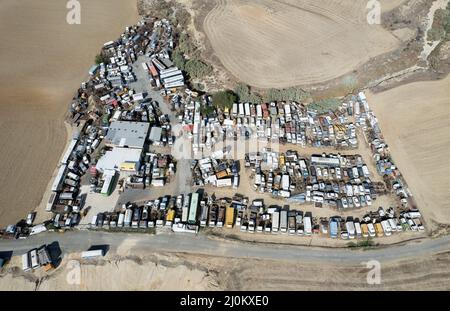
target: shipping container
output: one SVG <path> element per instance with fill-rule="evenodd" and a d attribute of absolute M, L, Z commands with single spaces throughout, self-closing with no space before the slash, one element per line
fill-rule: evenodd
<path fill-rule="evenodd" d="M 272 233 L 278 233 L 280 225 L 280 212 L 276 211 L 272 214 Z"/>
<path fill-rule="evenodd" d="M 90 259 L 98 257 L 103 257 L 104 255 L 104 253 L 102 249 L 99 249 L 97 250 L 83 251 L 81 255 L 81 258 L 84 259 Z"/>
<path fill-rule="evenodd" d="M 288 210 L 284 209 L 280 211 L 280 232 L 283 233 L 287 233 L 288 227 Z"/>
<path fill-rule="evenodd" d="M 24 272 L 27 272 L 31 270 L 31 263 L 28 251 L 27 253 L 23 254 L 22 257 L 22 267 Z"/>
<path fill-rule="evenodd" d="M 235 208 L 232 206 L 228 206 L 226 210 L 226 227 L 228 228 L 232 228 L 234 224 L 234 220 Z"/>
<path fill-rule="evenodd" d="M 188 224 L 194 225 L 197 224 L 198 206 L 199 194 L 197 193 L 193 193 L 191 197 L 190 209 L 189 210 Z"/>
<path fill-rule="evenodd" d="M 308 236 L 310 236 L 312 233 L 312 228 L 311 217 L 304 217 L 303 221 L 304 225 L 304 234 Z"/>

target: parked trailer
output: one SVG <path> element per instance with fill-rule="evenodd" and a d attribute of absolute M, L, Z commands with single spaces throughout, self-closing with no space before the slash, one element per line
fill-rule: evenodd
<path fill-rule="evenodd" d="M 226 207 L 220 206 L 218 211 L 217 226 L 218 227 L 220 228 L 223 227 L 225 220 Z"/>
<path fill-rule="evenodd" d="M 272 214 L 272 233 L 278 233 L 280 225 L 280 212 L 276 211 Z"/>
<path fill-rule="evenodd" d="M 49 212 L 53 209 L 52 208 L 59 197 L 57 192 L 52 192 L 46 206 L 46 211 Z"/>
<path fill-rule="evenodd" d="M 198 205 L 199 194 L 197 193 L 193 193 L 191 198 L 191 202 L 189 211 L 188 224 L 194 225 L 197 223 Z"/>
<path fill-rule="evenodd" d="M 200 225 L 201 227 L 205 227 L 207 226 L 208 216 L 209 209 L 207 204 L 201 204 L 201 210 Z"/>
<path fill-rule="evenodd" d="M 31 270 L 31 263 L 28 251 L 27 253 L 23 254 L 22 257 L 22 267 L 24 272 L 27 272 Z"/>
<path fill-rule="evenodd" d="M 182 71 L 180 70 L 174 70 L 176 71 L 172 71 L 167 73 L 160 73 L 160 79 L 165 80 L 172 77 L 177 76 L 182 76 L 183 78 Z"/>
<path fill-rule="evenodd" d="M 59 199 L 62 200 L 74 200 L 75 196 L 76 195 L 72 192 L 65 192 L 61 194 L 60 193 Z"/>
<path fill-rule="evenodd" d="M 119 227 L 123 227 L 125 218 L 125 214 L 124 213 L 120 213 L 118 217 L 118 219 L 117 226 Z"/>
<path fill-rule="evenodd" d="M 239 116 L 242 117 L 245 115 L 244 103 L 243 105 L 243 103 L 239 103 Z"/>
<path fill-rule="evenodd" d="M 361 225 L 362 236 L 364 237 L 368 237 L 369 235 L 368 225 L 364 223 L 362 224 Z"/>
<path fill-rule="evenodd" d="M 288 225 L 288 211 L 286 210 L 282 210 L 280 213 L 280 232 L 283 233 L 287 233 Z"/>
<path fill-rule="evenodd" d="M 166 88 L 164 89 L 170 89 L 179 87 L 183 87 L 185 85 L 184 81 L 180 80 L 178 81 L 177 81 L 169 83 L 165 83 L 164 87 Z"/>
<path fill-rule="evenodd" d="M 184 80 L 184 78 L 182 74 L 179 74 L 174 76 L 163 78 L 160 77 L 161 81 L 165 84 L 168 84 L 181 81 L 182 83 Z"/>
<path fill-rule="evenodd" d="M 355 222 L 354 224 L 355 226 L 356 236 L 357 238 L 361 238 L 362 234 L 362 228 L 360 223 L 359 222 Z"/>
<path fill-rule="evenodd" d="M 31 268 L 34 269 L 38 268 L 40 266 L 39 263 L 37 254 L 37 250 L 36 249 L 29 251 L 30 257 Z"/>
<path fill-rule="evenodd" d="M 189 195 L 187 195 L 184 200 L 182 210 L 182 217 L 181 221 L 184 223 L 186 223 L 188 221 L 189 213 L 189 204 L 190 202 Z"/>
<path fill-rule="evenodd" d="M 249 103 L 245 103 L 244 105 L 245 115 L 246 117 L 250 117 L 250 105 Z"/>
<path fill-rule="evenodd" d="M 378 237 L 382 237 L 384 236 L 383 229 L 381 223 L 376 223 L 375 226 L 375 230 L 376 234 Z"/>
<path fill-rule="evenodd" d="M 353 221 L 347 221 L 346 223 L 346 227 L 348 235 L 350 239 L 354 239 L 355 237 L 355 226 Z"/>
<path fill-rule="evenodd" d="M 152 58 L 152 60 L 153 64 L 158 68 L 158 70 L 162 71 L 160 70 L 165 70 L 166 68 L 166 66 L 156 58 Z"/>
<path fill-rule="evenodd" d="M 69 172 L 68 174 L 67 172 L 67 177 L 76 181 L 79 181 L 80 179 L 81 178 L 77 175 L 71 172 Z"/>
<path fill-rule="evenodd" d="M 178 67 L 170 67 L 172 68 L 165 69 L 160 71 L 160 76 L 163 77 L 164 75 L 179 71 L 180 71 Z"/>
<path fill-rule="evenodd" d="M 84 259 L 90 259 L 98 257 L 103 257 L 104 255 L 104 253 L 102 249 L 99 249 L 97 250 L 83 251 L 81 255 L 81 258 Z"/>
<path fill-rule="evenodd" d="M 133 213 L 132 209 L 128 209 L 125 211 L 124 222 L 124 227 L 130 227 L 131 225 L 133 214 Z"/>
<path fill-rule="evenodd" d="M 235 208 L 232 206 L 228 206 L 226 210 L 226 227 L 228 228 L 232 228 L 234 224 L 234 220 Z"/>
<path fill-rule="evenodd" d="M 337 238 L 338 236 L 338 225 L 337 221 L 333 220 L 331 221 L 330 222 L 330 237 L 333 238 Z"/>
<path fill-rule="evenodd" d="M 368 235 L 369 233 L 370 237 L 375 237 L 376 233 L 375 227 L 372 223 L 368 223 L 367 225 L 368 231 Z"/>
<path fill-rule="evenodd" d="M 307 216 L 309 217 L 304 217 L 303 221 L 304 225 L 304 234 L 308 236 L 310 236 L 312 233 L 312 228 L 311 217 Z"/>
<path fill-rule="evenodd" d="M 387 236 L 391 236 L 391 230 L 392 230 L 387 220 L 383 220 L 381 223 L 381 225 L 383 229 L 385 235 Z"/>
<path fill-rule="evenodd" d="M 234 103 L 232 107 L 232 116 L 236 117 L 238 113 L 238 104 L 236 103 Z"/>
<path fill-rule="evenodd" d="M 296 212 L 294 211 L 290 211 L 288 214 L 288 220 L 289 230 L 289 234 L 296 234 Z"/>

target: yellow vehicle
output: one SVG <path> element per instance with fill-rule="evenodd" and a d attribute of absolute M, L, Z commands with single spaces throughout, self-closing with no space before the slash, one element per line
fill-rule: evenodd
<path fill-rule="evenodd" d="M 361 229 L 363 238 L 364 237 L 368 237 L 369 235 L 368 227 L 367 224 L 363 224 L 365 223 L 361 224 Z"/>
<path fill-rule="evenodd" d="M 166 221 L 173 222 L 175 214 L 175 210 L 173 209 L 169 209 L 171 210 L 168 210 L 166 217 Z"/>
<path fill-rule="evenodd" d="M 281 167 L 285 165 L 285 159 L 284 155 L 280 155 L 279 160 L 279 167 Z"/>
<path fill-rule="evenodd" d="M 235 208 L 231 206 L 228 206 L 226 210 L 226 227 L 228 228 L 232 228 L 234 224 L 234 220 Z"/>
<path fill-rule="evenodd" d="M 384 233 L 381 223 L 376 223 L 375 226 L 376 235 L 379 237 L 383 237 L 384 235 Z"/>

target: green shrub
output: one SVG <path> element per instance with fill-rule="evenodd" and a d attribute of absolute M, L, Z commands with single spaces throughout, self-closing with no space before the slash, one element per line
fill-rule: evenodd
<path fill-rule="evenodd" d="M 308 105 L 308 108 L 315 110 L 320 114 L 326 113 L 330 111 L 334 111 L 335 110 L 340 106 L 341 102 L 339 99 L 335 98 L 329 98 L 331 99 L 326 99 L 315 102 L 312 103 Z"/>
<path fill-rule="evenodd" d="M 268 102 L 275 101 L 291 101 L 302 102 L 310 98 L 310 94 L 300 88 L 292 87 L 285 89 L 270 89 L 266 92 L 265 96 L 265 100 Z"/>
<path fill-rule="evenodd" d="M 107 59 L 102 55 L 104 54 L 97 54 L 95 58 L 95 62 L 96 64 L 107 63 Z"/>
<path fill-rule="evenodd" d="M 248 102 L 258 104 L 262 102 L 262 101 L 261 97 L 256 94 L 252 93 L 250 87 L 247 85 L 243 83 L 239 83 L 236 87 L 234 91 L 237 96 L 238 100 L 241 102 Z"/>
<path fill-rule="evenodd" d="M 237 101 L 237 96 L 230 90 L 226 90 L 228 91 L 220 91 L 214 94 L 213 93 L 212 100 L 214 105 L 222 109 L 226 108 L 231 109 L 233 104 Z"/>
<path fill-rule="evenodd" d="M 188 74 L 191 78 L 201 78 L 208 75 L 212 73 L 212 67 L 209 65 L 197 59 L 191 59 L 186 62 L 184 69 Z"/>

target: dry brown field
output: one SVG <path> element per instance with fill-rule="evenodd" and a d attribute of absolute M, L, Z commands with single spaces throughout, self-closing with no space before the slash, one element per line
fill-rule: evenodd
<path fill-rule="evenodd" d="M 273 1 L 265 0 L 250 1 L 246 0 L 219 0 L 214 8 L 209 12 L 204 21 L 203 27 L 216 55 L 228 71 L 239 80 L 253 86 L 261 88 L 278 88 L 319 83 L 340 77 L 352 71 L 373 57 L 395 50 L 401 43 L 399 39 L 380 25 L 369 25 L 366 18 L 368 11 L 366 7 L 367 1 L 306 0 L 301 2 L 292 0 Z M 381 1 L 381 8 L 385 11 L 391 10 L 404 2 L 403 0 L 389 1 Z"/>
<path fill-rule="evenodd" d="M 66 23 L 67 8 L 66 1 L 54 0 L 37 1 L 33 0 L 3 0 L 0 5 L 0 35 L 2 42 L 0 50 L 0 145 L 2 150 L 0 154 L 0 227 L 16 222 L 39 204 L 66 143 L 67 135 L 63 120 L 72 96 L 83 80 L 87 77 L 87 73 L 103 43 L 117 38 L 126 26 L 136 23 L 138 19 L 135 0 L 81 0 L 81 25 L 70 25 Z"/>

